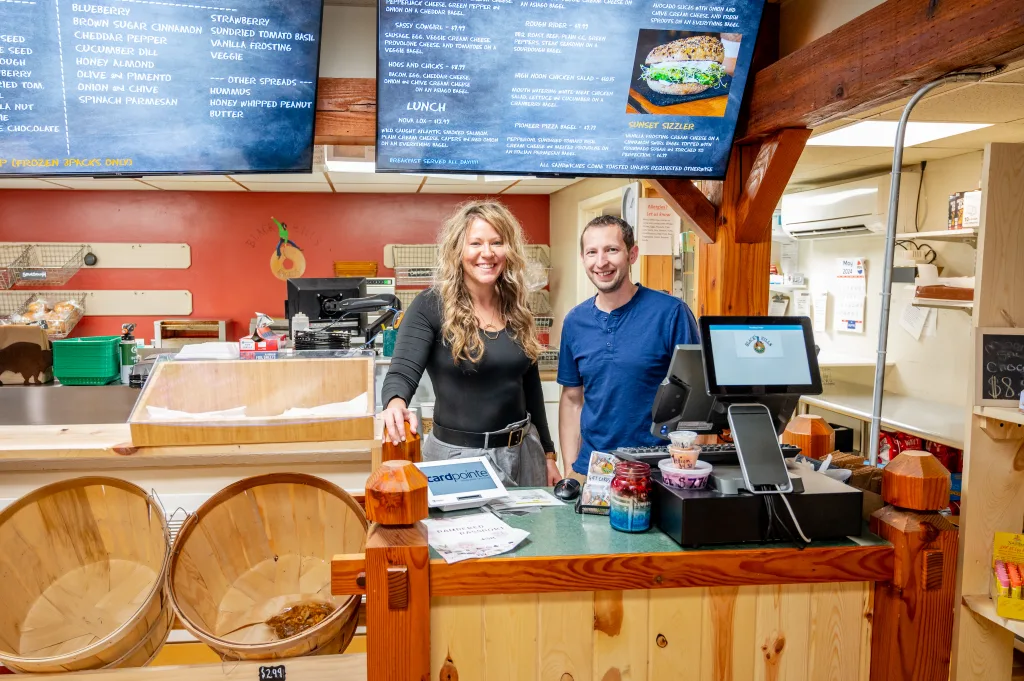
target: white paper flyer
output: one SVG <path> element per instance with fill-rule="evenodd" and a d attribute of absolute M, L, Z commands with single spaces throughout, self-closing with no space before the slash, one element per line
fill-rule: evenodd
<path fill-rule="evenodd" d="M 493 511 L 502 511 L 536 507 L 555 506 L 562 506 L 562 502 L 543 489 L 509 489 L 507 497 L 488 504 L 488 508 Z"/>
<path fill-rule="evenodd" d="M 468 559 L 488 557 L 502 554 L 513 549 L 530 535 L 527 531 L 511 527 L 491 513 L 478 513 L 447 518 L 430 518 L 422 521 L 428 531 L 428 542 L 441 556 L 449 564 Z"/>

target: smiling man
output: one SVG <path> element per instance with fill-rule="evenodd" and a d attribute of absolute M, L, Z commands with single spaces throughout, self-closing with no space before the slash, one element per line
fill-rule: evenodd
<path fill-rule="evenodd" d="M 572 309 L 565 319 L 562 330 L 557 381 L 562 387 L 559 410 L 559 438 L 567 476 L 584 481 L 592 452 L 623 446 L 646 446 L 660 443 L 649 431 L 652 406 L 658 385 L 664 379 L 676 344 L 697 344 L 699 335 L 693 314 L 681 300 L 628 281 L 630 268 L 639 255 L 631 226 L 617 217 L 605 216 L 594 219 L 585 227 L 581 239 L 581 259 L 588 277 L 598 290 L 597 295 Z"/>

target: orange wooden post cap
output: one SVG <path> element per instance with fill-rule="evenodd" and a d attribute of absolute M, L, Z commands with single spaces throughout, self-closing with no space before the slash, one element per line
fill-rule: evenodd
<path fill-rule="evenodd" d="M 382 461 L 403 460 L 416 463 L 421 461 L 421 437 L 419 433 L 412 433 L 409 423 L 404 423 L 406 438 L 405 440 L 397 444 L 392 443 L 385 430 L 382 436 Z"/>
<path fill-rule="evenodd" d="M 910 450 L 900 454 L 889 462 L 883 470 L 882 481 L 882 494 L 884 501 L 894 506 L 909 510 L 934 511 L 943 509 L 949 506 L 950 481 L 951 477 L 949 471 L 931 454 L 923 451 Z"/>
<path fill-rule="evenodd" d="M 369 520 L 384 525 L 411 525 L 428 516 L 427 495 L 427 480 L 423 473 L 410 461 L 394 460 L 383 462 L 379 468 L 371 474 L 366 486 L 366 514 Z"/>
<path fill-rule="evenodd" d="M 820 415 L 797 415 L 788 423 L 781 437 L 781 442 L 800 447 L 802 455 L 816 459 L 822 459 L 835 450 L 835 432 L 831 425 Z"/>

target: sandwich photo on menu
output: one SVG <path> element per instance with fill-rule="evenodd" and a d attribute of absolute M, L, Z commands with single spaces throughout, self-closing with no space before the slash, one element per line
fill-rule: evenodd
<path fill-rule="evenodd" d="M 729 89 L 741 38 L 740 34 L 699 33 L 642 29 L 639 33 L 633 75 L 626 110 L 630 114 L 705 116 L 723 117 L 728 101 Z"/>

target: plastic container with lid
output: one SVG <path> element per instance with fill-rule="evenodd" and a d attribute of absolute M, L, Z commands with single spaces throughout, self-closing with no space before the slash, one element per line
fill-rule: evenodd
<path fill-rule="evenodd" d="M 707 487 L 713 468 L 711 464 L 703 461 L 697 461 L 695 467 L 691 469 L 686 469 L 676 466 L 671 459 L 661 459 L 658 464 L 665 484 L 682 489 L 703 489 Z"/>
<path fill-rule="evenodd" d="M 697 432 L 689 431 L 673 431 L 669 436 L 671 443 L 669 447 L 669 452 L 672 461 L 677 467 L 687 469 L 693 469 L 697 464 L 700 451 L 700 448 L 694 444 L 698 436 Z"/>
<path fill-rule="evenodd" d="M 610 523 L 613 529 L 625 532 L 643 532 L 649 530 L 651 519 L 651 488 L 650 465 L 640 462 L 627 461 L 616 464 L 610 488 Z"/>

